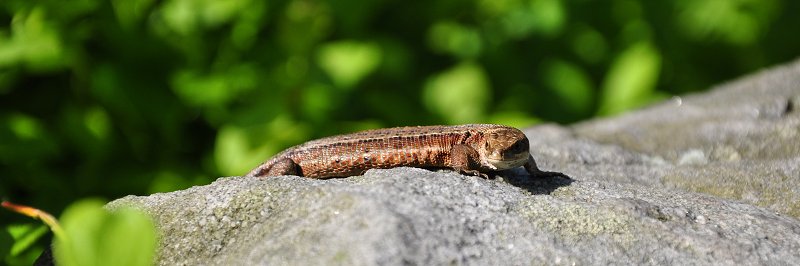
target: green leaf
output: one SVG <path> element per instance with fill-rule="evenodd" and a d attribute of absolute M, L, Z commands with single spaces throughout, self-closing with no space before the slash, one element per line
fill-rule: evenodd
<path fill-rule="evenodd" d="M 22 114 L 15 114 L 9 117 L 8 122 L 9 127 L 14 134 L 18 139 L 25 140 L 29 140 L 41 138 L 45 130 L 41 122 L 34 117 Z"/>
<path fill-rule="evenodd" d="M 280 116 L 267 123 L 246 127 L 235 125 L 227 125 L 222 127 L 217 136 L 214 152 L 214 159 L 219 170 L 224 176 L 243 175 L 249 170 L 268 159 L 270 155 L 276 154 L 288 146 L 288 144 L 298 143 L 308 138 L 308 129 L 303 125 L 285 116 Z"/>
<path fill-rule="evenodd" d="M 434 51 L 449 53 L 460 58 L 473 58 L 481 54 L 482 43 L 480 34 L 473 28 L 453 22 L 448 21 L 434 24 L 429 30 L 428 35 L 428 40 L 429 44 Z"/>
<path fill-rule="evenodd" d="M 682 29 L 684 33 L 697 40 L 706 41 L 716 41 L 720 39 L 725 42 L 738 45 L 748 45 L 757 41 L 761 35 L 770 30 L 770 25 L 775 16 L 776 11 L 780 6 L 778 1 L 770 0 L 749 0 L 729 1 L 707 0 L 692 0 L 690 1 L 677 1 L 676 5 L 679 10 L 677 17 L 677 23 Z"/>
<path fill-rule="evenodd" d="M 14 241 L 13 245 L 11 247 L 9 255 L 13 256 L 17 256 L 34 245 L 36 241 L 45 235 L 49 231 L 47 226 L 40 224 L 21 224 L 19 225 L 11 225 L 7 227 L 8 232 L 12 237 Z"/>
<path fill-rule="evenodd" d="M 469 62 L 464 62 L 429 79 L 426 83 L 423 96 L 426 107 L 431 111 L 441 116 L 449 123 L 462 123 L 475 122 L 483 119 L 491 97 L 491 93 L 487 76 L 481 66 L 475 63 Z"/>
<path fill-rule="evenodd" d="M 240 93 L 254 89 L 258 85 L 259 75 L 254 66 L 243 64 L 231 68 L 210 73 L 203 73 L 193 70 L 183 70 L 179 71 L 173 76 L 171 84 L 172 89 L 183 101 L 192 106 L 209 107 L 218 107 L 227 104 L 235 99 Z"/>
<path fill-rule="evenodd" d="M 182 35 L 188 35 L 196 32 L 215 28 L 221 25 L 229 23 L 237 18 L 243 13 L 252 7 L 251 0 L 232 0 L 226 1 L 204 0 L 168 0 L 161 7 L 161 13 L 165 26 Z M 127 1 L 132 3 L 125 3 L 126 1 L 115 1 L 114 4 L 118 18 L 124 25 L 132 23 L 139 19 L 142 11 L 146 11 L 146 8 L 151 4 L 151 0 L 141 0 L 137 1 Z"/>
<path fill-rule="evenodd" d="M 84 115 L 84 123 L 89 132 L 97 139 L 106 139 L 109 135 L 110 130 L 111 132 L 111 124 L 110 119 L 106 111 L 99 107 L 97 108 L 92 108 L 86 111 Z"/>
<path fill-rule="evenodd" d="M 153 4 L 155 0 L 112 0 L 111 3 L 114 11 L 119 22 L 123 27 L 130 28 L 134 26 L 146 17 L 149 14 L 147 13 Z"/>
<path fill-rule="evenodd" d="M 54 245 L 54 255 L 58 265 L 79 265 L 83 266 L 104 265 L 127 265 L 132 266 L 149 265 L 153 263 L 157 241 L 154 225 L 148 216 L 134 209 L 121 209 L 110 212 L 103 208 L 103 201 L 93 199 L 79 201 L 69 206 L 60 219 L 67 236 L 62 238 L 56 238 Z"/>
<path fill-rule="evenodd" d="M 592 106 L 592 101 L 594 98 L 594 92 L 589 75 L 581 68 L 577 65 L 563 60 L 552 60 L 545 65 L 544 72 L 544 81 L 562 101 L 564 104 L 563 108 L 575 113 L 583 114 L 589 113 Z"/>
<path fill-rule="evenodd" d="M 165 192 L 175 191 L 188 188 L 197 183 L 197 185 L 201 185 L 203 183 L 197 182 L 192 182 L 185 177 L 178 173 L 165 170 L 163 170 L 153 175 L 155 176 L 149 185 L 147 193 L 150 194 Z"/>
<path fill-rule="evenodd" d="M 605 36 L 595 29 L 585 26 L 578 29 L 573 37 L 571 44 L 573 52 L 584 61 L 590 63 L 595 64 L 601 62 L 608 54 L 608 42 Z"/>
<path fill-rule="evenodd" d="M 651 101 L 657 96 L 654 91 L 659 75 L 661 63 L 661 57 L 659 52 L 649 42 L 640 42 L 633 45 L 621 53 L 614 61 L 603 85 L 603 93 L 601 101 L 599 113 L 602 115 L 611 115 L 643 105 Z"/>
<path fill-rule="evenodd" d="M 277 153 L 279 149 L 273 141 L 266 140 L 264 144 L 257 148 L 251 148 L 248 141 L 246 129 L 238 126 L 225 126 L 220 129 L 217 135 L 216 144 L 214 151 L 214 156 L 217 167 L 220 173 L 227 176 L 241 175 L 245 174 L 248 168 L 253 168 L 261 162 L 265 160 L 271 154 Z"/>
<path fill-rule="evenodd" d="M 16 13 L 11 21 L 11 39 L 0 34 L 0 67 L 12 66 L 21 64 L 35 71 L 48 71 L 62 67 L 66 61 L 64 48 L 56 27 L 49 21 L 47 21 L 48 15 L 44 8 L 35 8 L 27 12 L 20 12 Z"/>
<path fill-rule="evenodd" d="M 341 88 L 351 88 L 376 69 L 381 61 L 382 53 L 380 47 L 376 44 L 353 41 L 341 41 L 324 45 L 320 48 L 317 60 L 319 65 L 332 79 L 335 85 Z"/>
<path fill-rule="evenodd" d="M 324 121 L 329 120 L 336 108 L 340 106 L 341 101 L 343 94 L 331 86 L 321 83 L 317 83 L 315 84 L 311 84 L 302 89 L 303 94 L 301 108 L 306 116 L 316 121 Z"/>
<path fill-rule="evenodd" d="M 523 128 L 531 126 L 542 122 L 539 118 L 533 117 L 529 114 L 524 112 L 514 111 L 504 111 L 492 114 L 488 121 L 491 123 L 506 125 L 518 128 Z"/>
<path fill-rule="evenodd" d="M 44 247 L 36 244 L 41 244 L 39 240 L 49 232 L 48 227 L 39 223 L 33 224 L 16 224 L 8 225 L 0 231 L 0 264 L 12 266 L 21 265 L 32 265 L 41 253 Z"/>
<path fill-rule="evenodd" d="M 559 0 L 535 0 L 521 1 L 509 0 L 505 1 L 501 0 L 483 0 L 478 3 L 481 11 L 494 18 L 494 22 L 499 24 L 499 34 L 515 39 L 520 38 L 524 38 L 533 33 L 547 37 L 557 36 L 566 25 L 567 17 L 567 13 L 563 3 Z"/>

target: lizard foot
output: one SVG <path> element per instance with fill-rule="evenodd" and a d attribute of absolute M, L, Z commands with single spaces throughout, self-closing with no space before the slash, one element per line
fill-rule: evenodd
<path fill-rule="evenodd" d="M 477 170 L 459 169 L 458 168 L 458 172 L 462 174 L 476 176 L 478 176 L 486 179 L 490 179 L 490 177 L 488 174 L 481 172 Z"/>

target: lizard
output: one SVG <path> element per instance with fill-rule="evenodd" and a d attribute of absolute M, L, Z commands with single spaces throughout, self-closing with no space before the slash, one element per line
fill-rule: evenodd
<path fill-rule="evenodd" d="M 449 168 L 464 174 L 488 177 L 487 173 L 493 173 L 522 166 L 533 177 L 559 176 L 568 177 L 562 173 L 539 170 L 534 159 L 530 153 L 528 138 L 518 129 L 502 125 L 490 124 L 468 124 L 451 126 L 419 126 L 376 129 L 318 139 L 282 151 L 248 173 L 245 177 L 261 177 L 285 175 L 294 175 L 320 179 L 361 175 L 369 169 L 407 166 L 425 168 Z"/>

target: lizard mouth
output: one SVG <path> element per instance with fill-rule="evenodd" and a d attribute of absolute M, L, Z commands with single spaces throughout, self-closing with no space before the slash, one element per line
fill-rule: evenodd
<path fill-rule="evenodd" d="M 486 161 L 488 164 L 496 170 L 505 170 L 515 168 L 524 165 L 527 161 L 528 157 L 527 154 L 519 154 L 509 158 L 501 159 L 491 158 L 487 158 Z"/>

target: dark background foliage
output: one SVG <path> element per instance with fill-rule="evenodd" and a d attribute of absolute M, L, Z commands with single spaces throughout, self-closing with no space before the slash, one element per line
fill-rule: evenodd
<path fill-rule="evenodd" d="M 550 0 L 472 0 L 468 1 L 308 0 L 271 1 L 261 0 L 74 0 L 5 0 L 0 3 L 0 197 L 58 213 L 70 202 L 93 195 L 108 198 L 175 190 L 209 182 L 220 176 L 242 174 L 278 151 L 308 139 L 368 128 L 408 125 L 489 122 L 524 127 L 540 122 L 570 123 L 598 116 L 611 115 L 676 95 L 708 89 L 711 85 L 796 58 L 800 44 L 798 2 L 773 0 L 570 1 Z M 27 222 L 24 218 L 1 211 L 2 225 Z"/>

